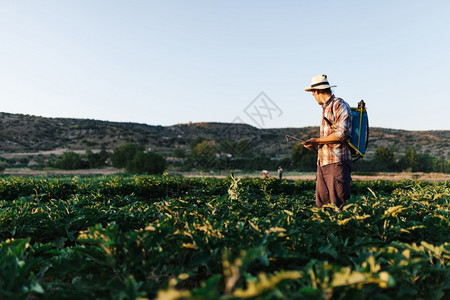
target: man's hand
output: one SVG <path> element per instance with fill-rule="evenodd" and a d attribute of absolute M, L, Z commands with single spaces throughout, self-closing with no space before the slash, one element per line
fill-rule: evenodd
<path fill-rule="evenodd" d="M 301 143 L 304 145 L 305 149 L 306 147 L 309 151 L 310 150 L 313 148 L 317 148 L 319 144 L 319 139 L 317 138 L 312 138 L 304 142 Z"/>

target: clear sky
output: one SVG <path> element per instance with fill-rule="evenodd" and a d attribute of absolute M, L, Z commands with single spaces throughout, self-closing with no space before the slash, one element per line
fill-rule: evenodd
<path fill-rule="evenodd" d="M 311 94 L 304 91 L 315 74 L 327 74 L 331 84 L 337 85 L 333 92 L 354 107 L 361 98 L 367 103 L 371 126 L 412 130 L 450 129 L 448 89 L 450 85 L 450 1 L 399 0 L 395 1 L 266 1 L 258 0 L 238 1 L 96 0 L 0 0 L 0 111 L 51 117 L 81 118 L 160 125 L 194 122 L 244 122 L 254 126 L 268 128 L 315 126 L 319 124 L 321 110 Z"/>

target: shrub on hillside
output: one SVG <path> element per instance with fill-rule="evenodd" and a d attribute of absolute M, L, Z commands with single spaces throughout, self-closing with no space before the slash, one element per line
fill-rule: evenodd
<path fill-rule="evenodd" d="M 161 156 L 151 151 L 147 152 L 139 151 L 134 155 L 133 159 L 127 162 L 126 169 L 129 173 L 140 174 L 162 174 L 165 169 L 166 165 L 166 160 Z"/>
<path fill-rule="evenodd" d="M 72 151 L 67 151 L 62 154 L 57 160 L 54 164 L 54 167 L 65 170 L 70 170 L 85 169 L 86 167 L 86 163 L 82 159 L 81 155 L 78 154 Z"/>
<path fill-rule="evenodd" d="M 7 162 L 3 159 L 5 158 L 0 157 L 0 172 L 2 172 L 6 169 L 7 165 Z"/>
<path fill-rule="evenodd" d="M 140 145 L 136 144 L 128 143 L 126 143 L 114 149 L 111 159 L 114 167 L 119 168 L 124 168 L 126 167 L 128 162 L 132 160 L 137 152 L 142 152 L 144 151 L 144 147 Z"/>

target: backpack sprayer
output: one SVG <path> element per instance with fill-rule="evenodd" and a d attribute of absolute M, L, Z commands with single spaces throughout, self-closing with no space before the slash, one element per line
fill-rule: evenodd
<path fill-rule="evenodd" d="M 352 158 L 352 162 L 364 157 L 368 144 L 369 136 L 369 132 L 368 115 L 365 107 L 365 103 L 362 99 L 358 104 L 357 108 L 351 107 L 352 117 L 352 124 L 351 137 L 345 141 L 349 146 Z M 335 128 L 334 124 L 325 117 L 324 116 L 324 120 L 332 127 L 330 128 Z"/>
<path fill-rule="evenodd" d="M 363 157 L 366 151 L 368 145 L 369 137 L 369 127 L 368 116 L 364 101 L 362 99 L 358 104 L 358 108 L 351 108 L 352 112 L 352 125 L 351 138 L 347 142 L 350 147 L 350 150 L 352 155 L 353 161 L 355 161 Z"/>

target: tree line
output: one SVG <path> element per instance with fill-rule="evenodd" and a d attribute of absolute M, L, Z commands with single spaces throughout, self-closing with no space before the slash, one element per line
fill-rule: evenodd
<path fill-rule="evenodd" d="M 284 170 L 307 172 L 316 172 L 317 153 L 306 149 L 299 143 L 293 146 L 291 154 L 279 159 L 275 159 L 267 156 L 255 154 L 249 141 L 244 139 L 239 141 L 222 141 L 208 140 L 200 137 L 191 142 L 188 150 L 181 148 L 174 148 L 171 153 L 160 154 L 144 148 L 141 144 L 126 143 L 116 148 L 111 153 L 104 148 L 97 152 L 87 150 L 83 155 L 69 150 L 58 157 L 46 161 L 46 167 L 68 170 L 100 168 L 108 166 L 125 169 L 128 173 L 145 174 L 161 174 L 167 169 L 178 171 L 203 170 L 207 171 L 216 170 L 242 170 L 251 171 L 267 169 L 274 170 L 281 166 Z M 353 166 L 353 171 L 366 172 L 400 172 L 404 171 L 417 172 L 429 172 L 450 173 L 450 165 L 449 160 L 442 159 L 419 153 L 413 148 L 406 149 L 403 154 L 399 154 L 390 148 L 379 145 L 372 160 L 365 158 L 355 162 Z M 0 158 L 0 172 L 8 166 L 8 161 Z M 25 158 L 20 160 L 25 162 Z"/>
<path fill-rule="evenodd" d="M 219 142 L 212 140 L 207 140 L 202 138 L 198 138 L 190 144 L 190 152 L 188 155 L 184 149 L 174 149 L 174 156 L 181 158 L 178 164 L 183 169 L 188 171 L 194 169 L 211 169 L 222 170 L 231 169 L 250 170 L 275 169 L 279 166 L 286 170 L 308 172 L 312 172 L 316 171 L 317 158 L 317 152 L 308 150 L 300 143 L 294 145 L 290 156 L 279 159 L 275 159 L 265 156 L 255 155 L 251 148 L 250 144 L 247 140 L 243 140 L 235 142 L 231 141 L 225 141 Z M 418 153 L 414 148 L 406 148 L 403 153 L 397 153 L 391 148 L 383 146 L 379 146 L 376 151 L 374 157 L 371 159 L 364 158 L 354 162 L 353 167 L 354 171 L 365 172 L 400 172 L 404 171 L 415 172 L 429 172 L 450 173 L 450 161 L 425 154 Z"/>
<path fill-rule="evenodd" d="M 135 174 L 162 174 L 166 168 L 166 161 L 164 157 L 152 151 L 146 149 L 141 145 L 129 143 L 126 143 L 116 148 L 111 153 L 102 148 L 101 152 L 95 153 L 88 149 L 84 154 L 79 154 L 73 151 L 69 151 L 65 152 L 55 160 L 51 160 L 46 164 L 50 167 L 58 169 L 70 170 L 85 169 L 100 168 L 111 165 L 117 168 L 124 168 L 127 172 Z"/>

